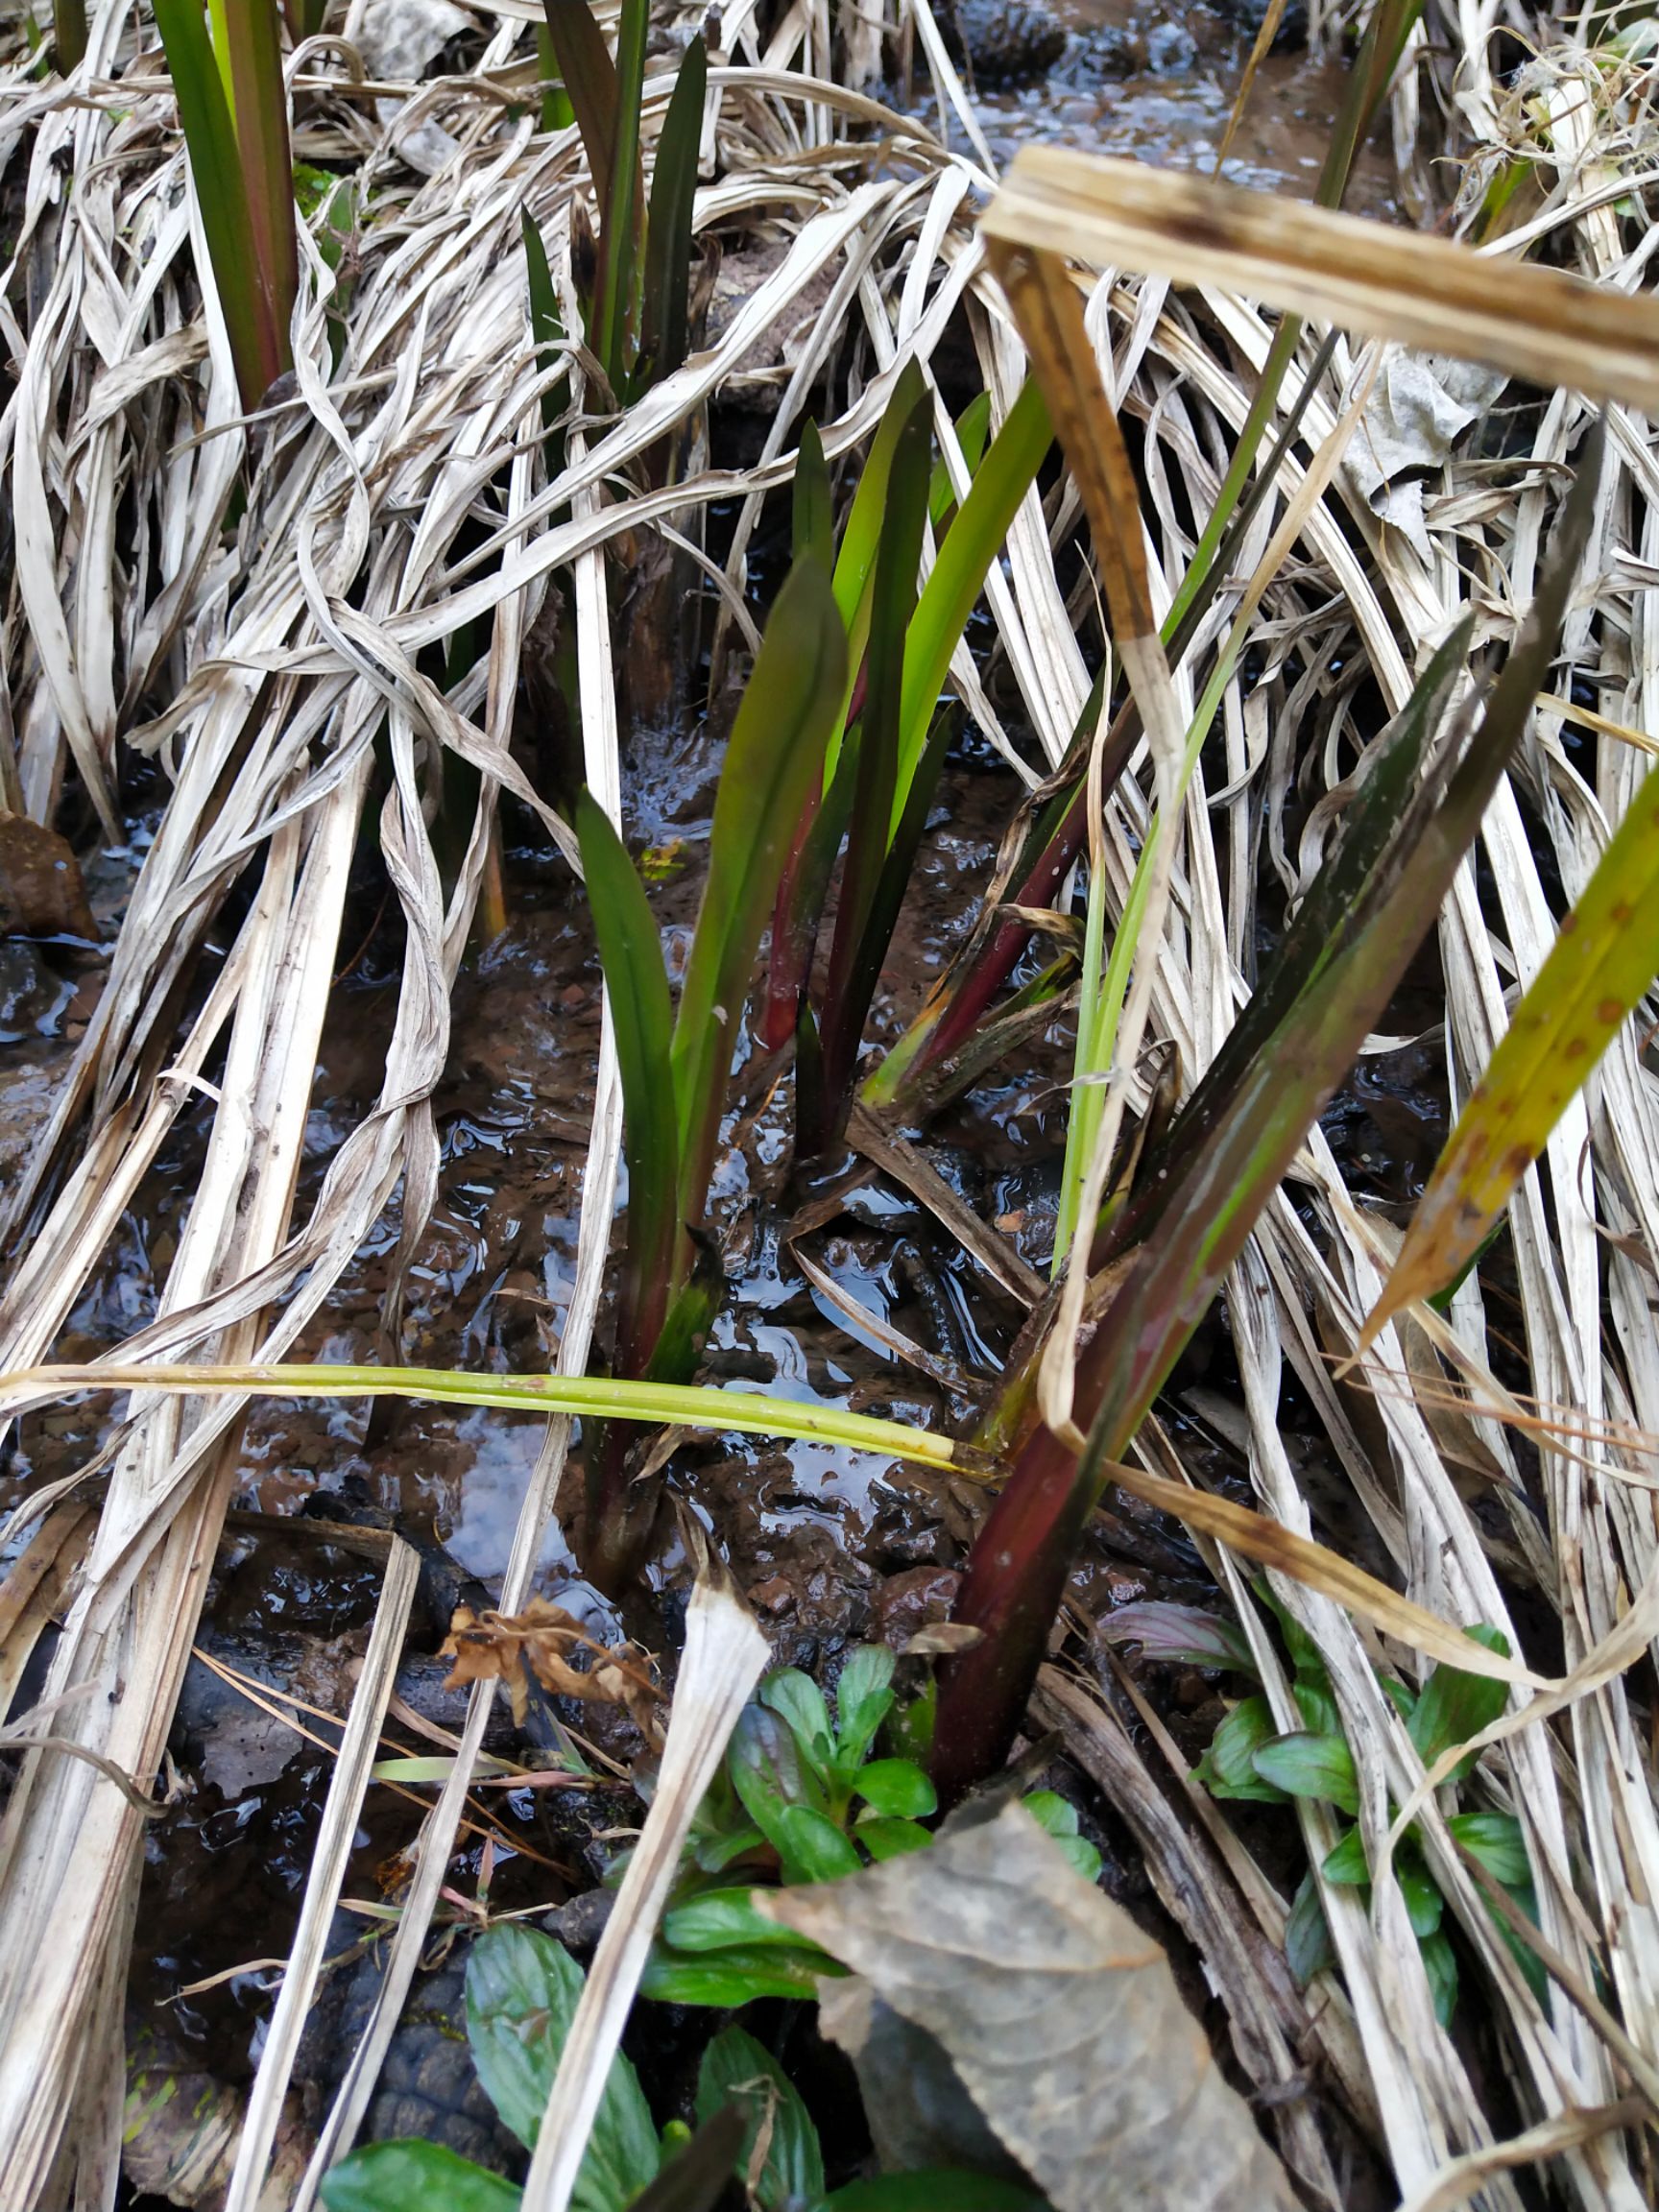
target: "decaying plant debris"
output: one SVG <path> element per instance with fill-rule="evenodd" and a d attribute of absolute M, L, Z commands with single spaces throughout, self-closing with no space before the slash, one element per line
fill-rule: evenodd
<path fill-rule="evenodd" d="M 499 1681 L 506 1689 L 516 1725 L 524 1725 L 533 1680 L 550 1694 L 621 1706 L 635 1720 L 649 1743 L 659 1735 L 654 1713 L 660 1698 L 642 1653 L 598 1645 L 567 1611 L 541 1599 L 534 1599 L 515 1617 L 489 1610 L 480 1616 L 465 1605 L 457 1610 L 442 1653 L 454 1662 L 445 1688 L 456 1689 L 479 1682 Z M 588 1658 L 585 1668 L 572 1663 L 579 1655 Z"/>
<path fill-rule="evenodd" d="M 745 570 L 805 421 L 833 465 L 863 451 L 905 366 L 962 348 L 1005 421 L 1026 373 L 974 225 L 996 181 L 928 0 L 856 9 L 731 0 L 710 58 L 695 233 L 709 252 L 705 343 L 621 414 L 588 353 L 539 347 L 527 311 L 522 216 L 539 229 L 566 331 L 589 217 L 581 133 L 541 130 L 530 0 L 443 10 L 449 29 L 417 62 L 373 53 L 374 9 L 358 4 L 291 59 L 295 156 L 350 176 L 352 222 L 302 227 L 292 374 L 245 418 L 166 79 L 145 10 L 99 0 L 66 84 L 29 50 L 14 20 L 0 78 L 5 320 L 11 382 L 0 444 L 10 518 L 0 619 L 0 817 L 119 840 L 136 767 L 166 799 L 83 1032 L 5 1202 L 0 1374 L 61 1358 L 64 1333 L 145 1177 L 191 1113 L 206 1129 L 195 1198 L 153 1318 L 119 1345 L 122 1361 L 274 1362 L 311 1353 L 332 1290 L 396 1200 L 384 1356 L 399 1351 L 399 1286 L 421 1248 L 440 1185 L 435 1096 L 481 911 L 495 915 L 501 794 L 572 858 L 576 839 L 514 749 L 519 685 L 560 624 L 579 675 L 581 778 L 626 826 L 617 631 L 648 546 L 709 578 L 725 629 L 715 668 L 753 644 Z M 1283 1970 L 1287 1895 L 1190 1780 L 1160 1715 L 1125 1698 L 1076 1586 L 1035 1714 L 1127 1821 L 1228 2015 L 1232 2048 L 1310 2201 L 1339 2202 L 1344 2183 L 1317 2099 L 1414 2205 L 1520 2205 L 1511 2168 L 1533 2160 L 1561 2201 L 1633 2207 L 1651 2194 L 1650 2099 L 1659 2063 L 1659 1815 L 1648 1656 L 1659 1629 L 1659 1117 L 1641 1014 L 1617 1038 L 1515 1193 L 1504 1265 L 1466 1276 L 1445 1316 L 1457 1350 L 1391 1322 L 1346 1370 L 1402 1226 L 1318 1124 L 1226 1286 L 1231 1393 L 1178 1382 L 1135 1444 L 1144 1475 L 1208 1486 L 1216 1436 L 1274 1523 L 1349 1551 L 1453 1628 L 1489 1623 L 1555 1694 L 1520 1685 L 1466 1789 L 1521 1825 L 1550 1972 L 1546 2005 L 1440 1809 L 1377 1667 L 1425 1671 L 1407 1628 L 1377 1624 L 1276 1573 L 1271 1589 L 1318 1656 L 1355 1761 L 1370 1899 L 1317 1882 L 1338 1962 L 1305 1994 Z M 1295 501 L 1345 410 L 1360 411 L 1264 586 L 1214 729 L 1172 813 L 1166 903 L 1142 1033 L 1189 1088 L 1248 998 L 1262 945 L 1308 888 L 1364 749 L 1466 616 L 1471 657 L 1508 647 L 1534 595 L 1590 405 L 1571 389 L 1539 394 L 1433 359 L 1301 340 L 1277 410 L 1307 404 L 1272 497 L 1167 682 L 1178 733 L 1287 503 Z M 239 1470 L 241 1398 L 134 1392 L 91 1469 L 14 1502 L 0 1671 L 11 1691 L 39 1646 L 30 1733 L 0 1828 L 0 2204 L 111 2201 L 124 2079 L 122 1995 L 140 1866 L 169 1728 Z M 1626 377 L 1606 410 L 1607 450 L 1560 655 L 1438 924 L 1438 969 L 1400 1022 L 1444 1042 L 1451 1090 L 1463 1097 L 1646 768 L 1659 722 L 1659 498 L 1652 432 Z M 1523 42 L 1478 13 L 1437 13 L 1411 31 L 1390 99 L 1403 198 L 1414 215 L 1502 255 L 1531 252 L 1609 293 L 1641 291 L 1654 233 L 1652 72 L 1639 40 L 1527 16 Z M 1137 453 L 1147 580 L 1161 620 L 1246 420 L 1275 320 L 1208 262 L 1094 283 L 1085 315 Z M 1028 789 L 1071 747 L 1105 644 L 1062 472 L 1023 500 L 986 587 L 986 624 L 950 668 L 970 715 Z M 364 1668 L 230 2202 L 251 2206 L 344 1877 L 414 1570 L 391 1550 L 373 1665 Z M 353 855 L 367 839 L 405 931 L 379 1095 L 343 1131 L 313 1203 L 297 1202 L 321 1037 L 351 954 Z M 381 1992 L 297 2202 L 353 2138 L 418 1966 L 501 1671 L 480 1666 L 447 1778 L 428 1812 Z M 610 1246 L 621 1140 L 616 1055 L 599 1049 L 578 1245 L 555 1363 L 589 1369 Z M 488 1625 L 545 1657 L 544 1686 L 569 1691 L 556 1594 L 536 1595 L 571 1423 L 550 1419 Z M 1480 2050 L 1436 2018 L 1390 1857 L 1390 1822 L 1414 1821 L 1478 1996 Z M 1223 1513 L 1196 1537 L 1282 1731 L 1299 1727 L 1294 1683 Z M 1148 835 L 1150 777 L 1106 789 L 1091 854 L 1114 919 Z M 694 9 L 664 9 L 642 128 L 649 160 Z M 753 466 L 710 466 L 709 403 L 743 395 L 755 409 Z M 643 1724 L 655 1693 L 634 1662 L 592 1653 L 591 1694 L 619 1695 Z M 885 71 L 929 83 L 941 133 L 889 105 Z M 961 498 L 971 470 L 935 382 L 944 493 Z M 1031 1270 L 981 1221 L 970 1245 L 1028 1300 Z M 1118 1071 L 1131 1121 L 1155 1105 L 1151 1057 Z M 1296 1815 L 1315 1868 L 1336 1840 L 1328 1808 Z M 469 624 L 480 656 L 456 678 L 448 642 Z M 46 916 L 56 934 L 84 935 L 84 901 Z M 718 295 L 714 247 L 751 279 Z M 877 1164 L 902 1159 L 891 1131 L 870 1137 Z"/>

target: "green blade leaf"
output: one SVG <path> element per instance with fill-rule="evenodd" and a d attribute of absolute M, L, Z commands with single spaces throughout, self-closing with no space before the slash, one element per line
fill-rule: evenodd
<path fill-rule="evenodd" d="M 827 747 L 826 788 L 839 787 L 846 722 L 859 670 L 863 666 L 874 600 L 873 572 L 886 510 L 891 469 L 899 436 L 928 388 L 921 367 L 911 355 L 901 368 L 864 464 L 843 531 L 833 572 L 834 593 L 849 637 L 849 661 L 841 709 Z M 850 791 L 842 803 L 850 808 Z"/>
<path fill-rule="evenodd" d="M 565 93 L 574 113 L 600 211 L 600 235 L 597 241 L 596 296 L 586 307 L 589 317 L 589 339 L 598 353 L 599 296 L 606 285 L 612 240 L 607 213 L 610 184 L 616 159 L 619 97 L 617 67 L 588 0 L 542 0 L 548 36 Z"/>
<path fill-rule="evenodd" d="M 225 13 L 225 46 L 235 132 L 252 238 L 262 318 L 279 373 L 291 365 L 290 325 L 300 278 L 286 92 L 275 0 L 244 0 Z"/>
<path fill-rule="evenodd" d="M 738 1017 L 746 998 L 758 943 L 806 794 L 823 767 L 824 750 L 844 691 L 847 640 L 828 576 L 809 559 L 794 565 L 776 602 L 731 735 L 714 808 L 707 880 L 672 1039 L 673 1090 L 680 1129 L 681 1213 L 687 1222 L 700 1219 L 707 1198 Z"/>
<path fill-rule="evenodd" d="M 827 1070 L 826 1080 L 837 1136 L 842 1116 L 849 1112 L 854 1088 L 856 1048 L 891 947 L 903 899 L 911 883 L 946 754 L 961 722 L 961 708 L 950 702 L 936 717 L 880 866 L 858 939 L 840 974 L 833 972 L 826 992 L 826 1017 L 833 1012 L 839 1036 L 832 1068 Z M 864 816 L 855 807 L 855 820 L 880 818 Z"/>
<path fill-rule="evenodd" d="M 1161 1600 L 1135 1601 L 1105 1614 L 1096 1628 L 1102 1640 L 1114 1646 L 1138 1642 L 1143 1660 L 1158 1664 L 1231 1670 L 1255 1675 L 1259 1671 L 1239 1625 L 1195 1607 Z"/>
<path fill-rule="evenodd" d="M 598 23 L 586 0 L 543 0 L 548 40 L 566 97 L 572 107 L 595 187 L 602 192 L 614 159 L 618 90 L 615 65 Z"/>
<path fill-rule="evenodd" d="M 838 1825 L 827 1815 L 808 1805 L 785 1806 L 777 1817 L 775 1839 L 786 1883 L 819 1883 L 835 1881 L 861 1870 L 862 1863 L 855 1849 Z"/>
<path fill-rule="evenodd" d="M 629 359 L 641 261 L 643 200 L 639 152 L 641 97 L 649 13 L 648 0 L 622 0 L 617 28 L 615 138 L 611 168 L 603 183 L 602 248 L 594 337 L 594 346 L 614 394 L 623 394 Z"/>
<path fill-rule="evenodd" d="M 1450 1815 L 1446 1825 L 1459 1845 L 1507 1889 L 1526 1889 L 1531 1883 L 1531 1870 L 1520 1823 L 1514 1815 L 1496 1812 L 1480 1812 Z"/>
<path fill-rule="evenodd" d="M 893 1678 L 896 1666 L 895 1654 L 884 1645 L 865 1645 L 854 1650 L 846 1662 L 835 1687 L 837 1724 L 837 1774 L 848 1780 L 862 1762 L 894 1701 Z"/>
<path fill-rule="evenodd" d="M 1302 1879 L 1286 1924 L 1285 1947 L 1286 1961 L 1298 1984 L 1305 1988 L 1316 1974 L 1335 1966 L 1336 1958 L 1317 1881 L 1311 1870 Z"/>
<path fill-rule="evenodd" d="M 698 1868 L 709 1873 L 718 1873 L 736 1861 L 764 1849 L 765 1838 L 758 1828 L 752 1825 L 727 1833 L 707 1837 L 695 1845 L 693 1857 Z"/>
<path fill-rule="evenodd" d="M 989 392 L 978 393 L 956 420 L 955 429 L 971 481 L 979 467 L 989 436 L 991 400 Z M 929 518 L 936 533 L 945 529 L 954 515 L 957 498 L 943 458 L 934 466 L 929 488 Z"/>
<path fill-rule="evenodd" d="M 709 1890 L 666 1911 L 661 1923 L 662 1940 L 677 1952 L 705 1953 L 746 1947 L 802 1949 L 800 1937 L 756 1909 L 751 1887 Z"/>
<path fill-rule="evenodd" d="M 854 1829 L 854 1840 L 878 1863 L 929 1846 L 934 1839 L 928 1830 L 910 1819 L 878 1816 L 860 1818 Z"/>
<path fill-rule="evenodd" d="M 926 515 L 931 433 L 931 400 L 924 392 L 899 429 L 890 467 L 887 500 L 874 571 L 865 691 L 847 853 L 829 967 L 818 1022 L 823 1062 L 823 1083 L 801 1107 L 801 1147 L 807 1158 L 821 1155 L 839 1137 L 849 1107 L 857 1049 L 885 943 L 872 956 L 868 927 L 882 880 L 897 786 L 901 707 Z"/>
<path fill-rule="evenodd" d="M 367 2146 L 351 2152 L 323 2176 L 319 2193 L 328 2212 L 423 2212 L 426 2207 L 443 2207 L 445 2212 L 517 2212 L 522 2192 L 505 2179 L 443 2146 L 423 2141 L 398 2140 Z"/>
<path fill-rule="evenodd" d="M 1334 1885 L 1358 1886 L 1370 1882 L 1370 1870 L 1360 1832 L 1357 1826 L 1349 1829 L 1322 1861 L 1320 1870 L 1326 1880 Z"/>
<path fill-rule="evenodd" d="M 843 532 L 833 576 L 835 600 L 850 633 L 873 571 L 886 506 L 888 482 L 899 436 L 928 389 L 924 373 L 912 354 L 901 369 L 863 467 Z"/>
<path fill-rule="evenodd" d="M 1403 1307 L 1448 1285 L 1472 1262 L 1527 1169 L 1543 1150 L 1552 1129 L 1659 972 L 1659 768 L 1645 779 L 1539 973 L 1526 993 L 1479 1084 L 1468 1099 L 1438 1163 L 1367 1328 L 1367 1339 Z"/>
<path fill-rule="evenodd" d="M 906 648 L 899 736 L 899 757 L 892 818 L 896 827 L 928 734 L 952 656 L 1018 510 L 1052 443 L 1053 432 L 1036 379 L 1028 379 L 990 445 L 943 544 L 917 607 Z"/>
<path fill-rule="evenodd" d="M 707 83 L 707 50 L 701 32 L 690 40 L 680 66 L 658 144 L 646 230 L 640 352 L 643 373 L 650 383 L 673 373 L 685 362 L 688 346 L 688 300 L 695 192 Z"/>
<path fill-rule="evenodd" d="M 757 2039 L 737 2027 L 727 2027 L 716 2036 L 704 2054 L 696 2087 L 696 2112 L 705 2124 L 724 2104 L 733 2104 L 744 2113 L 746 2124 L 742 2145 L 733 2166 L 736 2176 L 748 2183 L 762 2212 L 781 2212 L 784 2206 L 817 2207 L 822 2201 L 826 2182 L 818 2134 L 804 2103 L 775 2058 Z M 750 2180 L 751 2162 L 763 2133 L 767 2146 L 757 2181 Z"/>
<path fill-rule="evenodd" d="M 1103 1863 L 1099 1850 L 1079 1834 L 1079 1817 L 1076 1808 L 1057 1792 L 1039 1791 L 1028 1794 L 1021 1800 L 1024 1808 L 1055 1841 L 1073 1869 L 1092 1884 L 1099 1879 Z"/>
<path fill-rule="evenodd" d="M 1174 1179 L 1158 1171 L 1202 1146 L 1235 1104 L 1253 1060 L 1268 1046 L 1303 994 L 1359 933 L 1403 815 L 1420 782 L 1428 745 L 1468 660 L 1475 617 L 1469 616 L 1448 636 L 1424 670 L 1406 707 L 1375 745 L 1344 816 L 1342 830 L 1303 901 L 1274 958 L 1192 1094 L 1148 1160 L 1144 1196 L 1126 1217 L 1121 1238 L 1145 1238 L 1166 1203 Z"/>
<path fill-rule="evenodd" d="M 585 879 L 612 1009 L 624 1106 L 624 1151 L 629 1174 L 626 1275 L 622 1299 L 618 1366 L 626 1374 L 638 1374 L 657 1344 L 672 1290 L 679 1229 L 679 1144 L 670 1065 L 673 1023 L 660 934 L 635 868 L 613 824 L 586 789 L 578 797 L 577 825 Z"/>
<path fill-rule="evenodd" d="M 489 1928 L 473 1944 L 467 1967 L 467 2032 L 480 2079 L 506 2125 L 532 2150 L 583 1987 L 583 1973 L 562 1944 L 514 1922 Z M 613 2064 L 571 2200 L 580 2212 L 621 2212 L 657 2175 L 660 2162 L 656 2128 L 630 2060 L 618 2053 Z"/>
<path fill-rule="evenodd" d="M 235 129 L 223 82 L 197 0 L 155 0 L 155 14 L 167 58 L 218 293 L 245 407 L 253 409 L 287 363 L 269 317 L 259 276 L 253 227 Z"/>
<path fill-rule="evenodd" d="M 778 1849 L 778 1824 L 783 1811 L 791 1806 L 811 1806 L 822 1812 L 828 1801 L 823 1785 L 802 1756 L 795 1735 L 781 1717 L 753 1702 L 742 1712 L 733 1733 L 727 1758 L 727 1770 L 745 1811 Z"/>
<path fill-rule="evenodd" d="M 829 1783 L 833 1745 L 833 1736 L 828 1708 L 821 1691 L 806 1673 L 788 1667 L 772 1672 L 762 1683 L 757 1694 L 761 1702 L 787 1721 L 802 1757 L 824 1784 Z"/>
<path fill-rule="evenodd" d="M 60 75 L 67 76 L 79 65 L 84 55 L 87 39 L 87 30 L 84 0 L 54 0 L 54 39 L 57 66 Z"/>
<path fill-rule="evenodd" d="M 1421 1939 L 1431 1936 L 1440 1926 L 1444 1913 L 1444 1899 L 1431 1878 L 1414 1853 L 1404 1850 L 1396 1856 L 1395 1872 L 1413 1933 Z"/>
<path fill-rule="evenodd" d="M 1037 1791 L 1028 1793 L 1021 1801 L 1024 1809 L 1046 1833 L 1057 1839 L 1076 1837 L 1079 1832 L 1079 1816 L 1076 1807 L 1055 1791 Z"/>
<path fill-rule="evenodd" d="M 833 514 L 830 482 L 820 433 L 814 421 L 807 419 L 801 429 L 792 492 L 792 558 L 810 555 L 828 571 L 833 560 Z"/>
<path fill-rule="evenodd" d="M 800 1947 L 733 1947 L 701 1956 L 680 1955 L 657 1944 L 650 1953 L 640 1984 L 641 1994 L 656 2001 L 733 2009 L 764 1996 L 790 1999 L 816 1997 L 818 1978 L 841 1971 L 820 1952 Z"/>
<path fill-rule="evenodd" d="M 1254 1754 L 1276 1738 L 1277 1728 L 1270 1706 L 1263 1695 L 1243 1699 L 1217 1727 L 1214 1737 L 1194 1770 L 1194 1777 L 1215 1797 L 1277 1803 L 1285 1802 L 1286 1792 L 1257 1773 Z"/>
<path fill-rule="evenodd" d="M 942 1470 L 984 1475 L 989 1463 L 970 1449 L 930 1431 L 829 1406 L 709 1385 L 689 1386 L 606 1377 L 566 1377 L 551 1374 L 502 1375 L 468 1370 L 299 1362 L 275 1365 L 154 1364 L 43 1367 L 0 1378 L 0 1407 L 9 1411 L 53 1401 L 66 1391 L 160 1390 L 173 1394 L 228 1393 L 325 1399 L 398 1397 L 541 1414 L 563 1412 L 583 1418 L 692 1426 L 705 1431 L 819 1440 Z"/>
<path fill-rule="evenodd" d="M 1436 1931 L 1419 1939 L 1419 1948 L 1429 1980 L 1437 2020 L 1443 2028 L 1450 2027 L 1455 2009 L 1458 1988 L 1458 1974 L 1455 1958 L 1449 1941 L 1443 1932 Z"/>
<path fill-rule="evenodd" d="M 565 336 L 544 239 L 526 206 L 520 209 L 521 233 L 525 252 L 531 331 L 539 368 L 545 373 L 553 367 Z M 553 431 L 559 413 L 559 399 L 551 388 L 542 396 L 541 412 L 544 430 Z M 563 465 L 563 439 L 547 446 L 547 469 L 550 477 L 556 475 Z"/>

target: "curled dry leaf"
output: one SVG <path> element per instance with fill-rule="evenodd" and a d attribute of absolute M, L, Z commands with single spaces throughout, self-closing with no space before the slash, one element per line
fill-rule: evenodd
<path fill-rule="evenodd" d="M 1018 1803 L 990 1819 L 951 1821 L 932 1847 L 830 1885 L 757 1894 L 756 1903 L 773 1918 L 813 1940 L 868 1982 L 884 2005 L 935 2038 L 1001 2143 L 1061 2212 L 1198 2212 L 1289 2208 L 1295 2201 L 1281 2165 L 1259 2134 L 1246 2105 L 1216 2070 L 1204 2032 L 1183 2005 L 1165 1954 L 1109 1897 L 1073 1872 L 1053 1841 Z"/>
<path fill-rule="evenodd" d="M 453 1662 L 445 1689 L 457 1690 L 479 1681 L 499 1679 L 507 1688 L 516 1725 L 523 1726 L 532 1676 L 549 1694 L 622 1707 L 654 1748 L 661 1743 L 657 1712 L 661 1700 L 644 1654 L 629 1644 L 609 1647 L 590 1638 L 570 1613 L 547 1600 L 536 1598 L 517 1616 L 459 1606 L 441 1653 Z M 572 1664 L 577 1651 L 590 1655 L 586 1669 Z"/>

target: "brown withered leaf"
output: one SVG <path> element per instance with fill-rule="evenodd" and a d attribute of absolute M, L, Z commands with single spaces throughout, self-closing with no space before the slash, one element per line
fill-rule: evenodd
<path fill-rule="evenodd" d="M 445 1688 L 453 1691 L 482 1680 L 499 1679 L 508 1690 L 515 1725 L 524 1725 L 531 1677 L 551 1695 L 622 1707 L 654 1748 L 661 1743 L 657 1714 L 661 1699 L 643 1654 L 628 1643 L 612 1648 L 593 1640 L 571 1614 L 546 1599 L 535 1599 L 517 1616 L 461 1606 L 453 1615 L 450 1632 L 440 1651 L 453 1662 Z M 580 1669 L 571 1662 L 578 1651 L 589 1654 L 589 1665 Z"/>
<path fill-rule="evenodd" d="M 936 2039 L 999 2141 L 1061 2212 L 1289 2212 L 1295 2201 L 1281 2165 L 1258 2132 L 1247 2106 L 1217 2071 L 1203 2030 L 1183 2004 L 1164 1951 L 1113 1901 L 1072 1870 L 1054 1842 L 1017 1802 L 990 1819 L 955 1819 L 932 1846 L 829 1885 L 757 1893 L 756 1901 L 772 1918 L 815 1941 L 867 1982 L 885 2005 Z"/>
<path fill-rule="evenodd" d="M 99 931 L 86 899 L 80 867 L 68 843 L 55 831 L 28 817 L 0 810 L 0 930 L 43 937 L 65 935 L 96 943 Z"/>

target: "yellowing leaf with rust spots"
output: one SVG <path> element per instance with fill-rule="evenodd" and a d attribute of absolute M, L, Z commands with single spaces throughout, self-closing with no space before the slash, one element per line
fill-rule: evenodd
<path fill-rule="evenodd" d="M 1441 1290 L 1467 1267 L 1526 1170 L 1539 1155 L 1561 1115 L 1659 971 L 1659 773 L 1656 768 L 1642 784 L 1575 908 L 1565 917 L 1555 946 L 1523 1000 L 1455 1128 L 1362 1338 L 1361 1349 L 1403 1306 Z"/>

